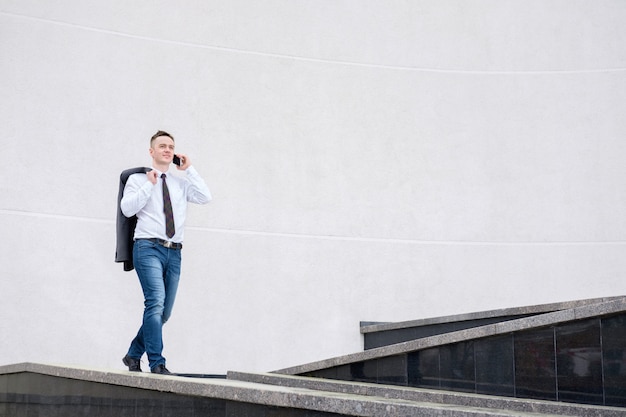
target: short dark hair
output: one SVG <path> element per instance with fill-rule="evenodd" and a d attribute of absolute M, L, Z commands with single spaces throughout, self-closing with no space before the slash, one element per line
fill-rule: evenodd
<path fill-rule="evenodd" d="M 151 147 L 155 139 L 159 138 L 157 137 L 165 136 L 171 138 L 174 142 L 174 137 L 170 134 L 167 132 L 160 130 L 159 129 L 151 138 L 150 143 Z"/>

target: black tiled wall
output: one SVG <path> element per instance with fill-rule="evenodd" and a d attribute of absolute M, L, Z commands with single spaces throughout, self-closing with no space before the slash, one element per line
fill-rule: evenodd
<path fill-rule="evenodd" d="M 529 330 L 431 348 L 400 355 L 357 363 L 310 373 L 308 376 L 354 381 L 370 382 L 516 397 L 626 407 L 626 313 L 615 316 L 582 320 L 551 327 Z"/>

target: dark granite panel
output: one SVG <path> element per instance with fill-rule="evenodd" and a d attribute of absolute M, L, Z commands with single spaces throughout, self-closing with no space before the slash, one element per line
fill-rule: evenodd
<path fill-rule="evenodd" d="M 386 346 L 410 340 L 415 340 L 422 337 L 416 328 L 412 327 L 407 328 L 388 330 L 364 334 L 364 349 L 367 350 L 379 347 Z"/>
<path fill-rule="evenodd" d="M 475 392 L 476 388 L 475 383 L 474 352 L 474 341 L 466 341 L 468 342 L 457 343 L 440 347 L 440 364 L 441 388 L 464 392 Z"/>
<path fill-rule="evenodd" d="M 335 369 L 335 379 L 342 380 L 351 380 L 352 378 L 352 370 L 350 365 L 344 365 L 333 368 Z"/>
<path fill-rule="evenodd" d="M 310 372 L 302 375 L 307 376 L 320 378 L 331 379 L 345 379 L 338 376 L 338 367 L 333 367 Z M 346 380 L 350 380 L 351 373 L 349 371 Z M 348 367 L 350 365 L 345 365 Z"/>
<path fill-rule="evenodd" d="M 514 336 L 515 379 L 516 391 L 516 396 L 522 398 L 529 398 L 551 400 L 556 400 L 556 375 L 554 329 L 550 328 L 540 329 L 517 333 Z"/>
<path fill-rule="evenodd" d="M 361 362 L 355 363 L 328 368 L 310 372 L 302 375 L 304 376 L 327 379 L 350 381 L 354 381 L 360 379 L 365 379 L 363 368 L 365 363 Z"/>
<path fill-rule="evenodd" d="M 371 361 L 366 361 L 356 362 L 349 365 L 350 372 L 350 376 L 348 380 L 353 381 L 364 382 L 368 382 L 375 383 L 377 379 L 377 368 L 376 359 Z"/>
<path fill-rule="evenodd" d="M 370 360 L 361 362 L 361 366 L 354 367 L 355 374 L 353 376 L 355 381 L 367 382 L 371 382 L 375 383 L 378 378 L 378 359 L 373 359 L 375 360 Z"/>
<path fill-rule="evenodd" d="M 430 348 L 423 350 L 409 353 L 407 356 L 407 369 L 408 385 L 414 387 L 440 388 L 440 378 L 439 348 Z"/>
<path fill-rule="evenodd" d="M 493 337 L 477 340 L 474 347 L 476 371 L 476 393 L 506 396 L 514 396 L 515 392 L 515 374 L 513 348 L 513 334 L 508 335 Z"/>
<path fill-rule="evenodd" d="M 513 320 L 530 316 L 534 314 L 520 314 L 515 315 L 485 318 L 473 320 L 469 320 L 454 322 L 442 323 L 403 328 L 397 329 L 385 330 L 364 334 L 364 347 L 366 350 L 418 339 L 466 329 L 475 328 L 481 326 Z"/>
<path fill-rule="evenodd" d="M 590 319 L 556 327 L 557 386 L 558 390 L 558 400 L 582 403 L 603 405 L 602 374 L 602 361 L 600 323 L 600 319 Z"/>
<path fill-rule="evenodd" d="M 604 376 L 605 398 L 605 405 L 626 407 L 626 313 L 616 316 L 602 319 L 602 331 L 603 364 Z"/>
<path fill-rule="evenodd" d="M 388 384 L 406 386 L 407 384 L 407 354 L 392 356 L 378 359 L 377 383 L 384 384 Z"/>

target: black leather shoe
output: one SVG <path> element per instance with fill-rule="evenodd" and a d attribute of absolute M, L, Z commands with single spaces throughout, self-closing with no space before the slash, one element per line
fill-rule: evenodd
<path fill-rule="evenodd" d="M 170 375 L 171 375 L 171 372 L 162 364 L 160 364 L 155 367 L 151 369 L 151 372 L 155 374 Z"/>
<path fill-rule="evenodd" d="M 123 358 L 123 362 L 129 369 L 129 371 L 134 372 L 142 372 L 140 365 L 140 361 L 141 360 L 132 358 L 127 355 Z"/>

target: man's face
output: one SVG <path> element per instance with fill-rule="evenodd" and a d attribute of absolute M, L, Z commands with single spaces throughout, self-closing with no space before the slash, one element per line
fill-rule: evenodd
<path fill-rule="evenodd" d="M 150 154 L 154 160 L 158 164 L 167 164 L 171 163 L 173 158 L 174 154 L 175 145 L 173 140 L 169 137 L 165 136 L 160 136 L 155 139 L 152 143 L 150 150 Z"/>

